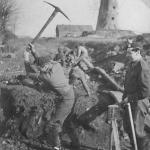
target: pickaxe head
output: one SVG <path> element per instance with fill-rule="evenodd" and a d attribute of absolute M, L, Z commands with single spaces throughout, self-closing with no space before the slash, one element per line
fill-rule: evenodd
<path fill-rule="evenodd" d="M 64 12 L 58 7 L 46 1 L 43 1 L 46 3 L 54 7 L 56 9 L 54 10 L 61 13 L 67 18 L 70 22 L 70 20 Z"/>

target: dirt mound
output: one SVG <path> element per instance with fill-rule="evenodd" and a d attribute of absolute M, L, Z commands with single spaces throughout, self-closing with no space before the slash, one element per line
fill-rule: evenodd
<path fill-rule="evenodd" d="M 19 141 L 19 139 L 26 138 L 31 142 L 31 139 L 35 141 L 35 139 L 38 143 L 45 142 L 47 146 L 49 144 L 48 139 L 50 138 L 49 133 L 52 133 L 52 129 L 49 123 L 52 114 L 57 106 L 61 97 L 55 93 L 51 91 L 45 92 L 37 91 L 39 90 L 31 88 L 21 85 L 1 85 L 1 105 L 3 120 L 2 119 L 3 125 L 3 129 L 6 129 L 1 132 L 2 136 L 7 136 L 5 137 L 16 139 L 14 140 Z M 99 76 L 98 74 L 94 73 L 90 80 L 89 85 L 92 92 L 91 97 L 87 97 L 85 91 L 80 82 L 75 83 L 74 88 L 76 95 L 76 100 L 73 111 L 77 118 L 77 120 L 81 118 L 82 122 L 75 124 L 76 128 L 75 130 L 77 137 L 82 145 L 85 145 L 89 147 L 109 149 L 108 144 L 109 146 L 109 141 L 110 127 L 105 121 L 104 115 L 107 110 L 107 106 L 114 103 L 110 97 L 106 95 L 103 95 L 100 93 L 101 89 L 111 89 L 110 85 Z M 83 122 L 87 123 L 89 122 L 96 127 L 97 131 L 98 132 L 94 132 L 88 129 L 84 126 Z M 89 111 L 89 115 L 85 113 Z M 42 117 L 42 121 L 40 120 Z"/>
<path fill-rule="evenodd" d="M 58 96 L 56 96 L 56 94 L 52 92 L 48 93 L 41 93 L 31 88 L 20 85 L 14 85 L 8 86 L 3 85 L 5 86 L 1 86 L 1 110 L 2 108 L 1 114 L 3 117 L 3 121 L 14 119 L 17 124 L 18 128 L 22 134 L 23 134 L 28 137 L 36 137 L 40 136 L 41 132 L 40 133 L 36 132 L 39 130 L 37 129 L 33 130 L 35 127 L 40 118 L 41 117 L 45 114 L 44 116 L 50 119 L 52 112 L 54 112 L 55 108 L 54 100 L 54 96 L 56 100 Z M 30 122 L 33 118 L 36 119 L 34 123 L 30 124 Z M 30 128 L 30 134 L 29 131 L 28 131 Z M 17 123 L 16 121 L 17 119 Z"/>
<path fill-rule="evenodd" d="M 42 93 L 42 94 L 36 90 L 25 86 L 19 85 L 13 85 L 9 86 L 2 86 L 1 89 L 1 106 L 6 109 L 4 109 L 4 113 L 7 114 L 6 117 L 10 117 L 13 115 L 15 115 L 16 111 L 23 111 L 23 112 L 26 116 L 30 111 L 30 109 L 34 108 L 35 109 L 39 109 L 41 108 L 45 110 L 53 110 L 54 106 L 53 100 L 55 96 L 57 95 L 52 92 L 47 94 L 46 93 Z M 46 109 L 45 107 L 46 105 Z M 42 106 L 43 105 L 45 106 Z M 17 108 L 18 107 L 20 108 Z"/>
<path fill-rule="evenodd" d="M 2 136 L 13 139 L 17 141 L 20 139 L 25 138 L 29 139 L 29 144 L 32 138 L 34 141 L 37 137 L 38 144 L 46 140 L 46 145 L 49 144 L 46 138 L 50 138 L 48 133 L 52 133 L 52 128 L 49 123 L 52 114 L 55 113 L 55 109 L 61 98 L 60 96 L 50 90 L 48 93 L 39 91 L 38 90 L 21 85 L 5 85 L 1 84 L 1 108 L 0 114 L 1 118 L 1 125 L 2 129 L 0 132 Z M 95 106 L 100 108 L 101 111 L 93 114 L 92 123 L 97 126 L 99 132 L 95 133 L 84 128 L 82 124 L 77 124 L 76 129 L 77 136 L 83 145 L 97 147 L 107 147 L 109 142 L 107 134 L 109 134 L 110 127 L 104 121 L 101 117 L 97 117 L 107 110 L 108 103 L 109 104 L 115 103 L 111 99 L 106 96 L 103 96 L 97 93 L 98 89 L 97 83 L 96 85 L 94 81 L 89 83 L 90 88 L 93 92 L 91 97 L 87 97 L 85 92 L 80 82 L 75 85 L 76 101 L 74 106 L 73 113 L 77 116 L 77 120 L 81 115 L 86 121 L 89 116 L 85 117 L 84 118 L 85 112 L 89 110 Z M 101 139 L 103 141 L 98 141 Z M 103 132 L 105 129 L 105 133 Z"/>

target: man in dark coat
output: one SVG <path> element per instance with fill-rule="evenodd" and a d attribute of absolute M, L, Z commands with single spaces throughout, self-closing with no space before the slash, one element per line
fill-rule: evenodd
<path fill-rule="evenodd" d="M 133 118 L 135 129 L 136 137 L 138 141 L 138 144 L 139 150 L 141 149 L 140 146 L 142 145 L 141 141 L 147 137 L 148 137 L 148 133 L 145 129 L 145 118 L 149 113 L 149 109 L 150 105 L 149 101 L 150 93 L 150 72 L 148 64 L 145 62 L 141 55 L 141 49 L 136 47 L 137 48 L 128 48 L 127 53 L 127 55 L 130 60 L 130 62 L 126 73 L 124 87 L 123 102 L 130 102 L 132 111 Z M 125 106 L 124 123 L 124 127 L 126 131 L 129 135 L 132 145 L 133 143 L 131 127 L 129 119 L 129 115 L 126 107 Z"/>

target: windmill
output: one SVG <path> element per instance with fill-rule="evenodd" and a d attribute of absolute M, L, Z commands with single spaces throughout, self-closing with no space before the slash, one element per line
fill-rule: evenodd
<path fill-rule="evenodd" d="M 118 13 L 118 9 L 117 0 L 100 0 L 100 7 L 98 17 L 96 29 L 96 31 L 104 29 L 117 29 L 117 20 L 116 20 Z"/>
<path fill-rule="evenodd" d="M 100 0 L 100 5 L 98 17 L 97 22 L 96 31 L 105 30 L 118 30 L 117 19 L 117 18 L 119 11 L 118 6 L 119 8 L 118 3 L 119 0 Z M 150 8 L 150 0 L 141 0 L 146 6 Z"/>

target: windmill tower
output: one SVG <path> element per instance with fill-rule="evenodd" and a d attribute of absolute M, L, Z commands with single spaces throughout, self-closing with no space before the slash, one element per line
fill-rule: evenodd
<path fill-rule="evenodd" d="M 100 0 L 100 7 L 98 17 L 97 23 L 96 30 L 97 31 L 101 30 L 106 29 L 114 30 L 117 29 L 117 21 L 118 9 L 118 5 L 117 0 Z"/>

